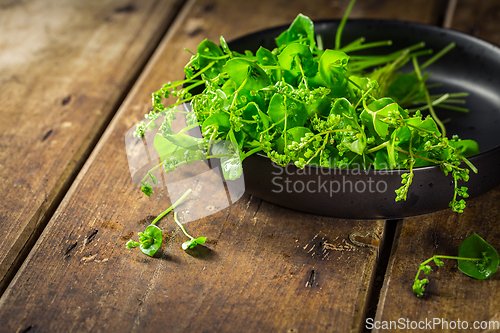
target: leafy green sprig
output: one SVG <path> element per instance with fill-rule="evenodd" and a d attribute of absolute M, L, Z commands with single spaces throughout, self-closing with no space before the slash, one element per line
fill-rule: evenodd
<path fill-rule="evenodd" d="M 126 244 L 126 248 L 129 249 L 140 247 L 141 252 L 151 257 L 153 257 L 160 248 L 163 240 L 163 234 L 161 229 L 155 225 L 155 224 L 176 207 L 191 193 L 191 189 L 188 189 L 177 201 L 154 219 L 150 225 L 146 227 L 145 232 L 138 232 L 139 242 L 130 239 Z M 186 235 L 191 238 L 191 242 L 186 242 L 182 244 L 182 249 L 192 248 L 199 244 L 203 244 L 207 238 L 201 237 L 194 239 L 188 235 L 183 227 L 178 220 L 176 212 L 174 212 L 174 220 L 181 228 Z M 189 243 L 186 248 L 186 243 Z"/>
<path fill-rule="evenodd" d="M 485 279 L 489 277 L 498 270 L 499 262 L 499 256 L 496 250 L 479 236 L 474 233 L 463 241 L 459 249 L 459 256 L 435 255 L 420 264 L 412 288 L 417 297 L 423 297 L 425 288 L 429 281 L 427 278 L 419 279 L 420 272 L 429 275 L 432 269 L 429 263 L 433 261 L 437 267 L 445 265 L 441 259 L 449 259 L 458 260 L 458 267 L 460 271 L 469 276 L 478 279 Z"/>
<path fill-rule="evenodd" d="M 182 231 L 190 240 L 183 243 L 182 245 L 182 249 L 185 250 L 191 249 L 206 242 L 206 237 L 201 237 L 195 238 L 189 235 L 186 231 L 184 227 L 180 222 L 178 219 L 177 214 L 178 213 L 174 212 L 174 219 L 177 224 Z"/>

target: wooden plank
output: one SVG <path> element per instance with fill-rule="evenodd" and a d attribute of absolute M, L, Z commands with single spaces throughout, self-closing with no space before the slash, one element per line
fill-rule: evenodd
<path fill-rule="evenodd" d="M 166 232 L 166 244 L 157 258 L 151 258 L 124 248 L 125 242 L 143 228 L 148 216 L 162 211 L 171 203 L 166 189 L 159 189 L 149 198 L 143 196 L 130 178 L 123 141 L 124 134 L 150 109 L 150 94 L 167 81 L 183 77 L 182 68 L 190 55 L 179 51 L 186 47 L 192 49 L 205 37 L 217 40 L 222 33 L 228 40 L 255 30 L 290 22 L 301 11 L 312 18 L 339 17 L 343 14 L 331 1 L 252 2 L 240 0 L 219 0 L 215 1 L 190 1 L 180 15 L 108 128 L 24 264 L 0 300 L 0 320 L 7 331 L 33 330 L 62 332 L 147 331 L 179 332 L 197 330 L 208 332 L 230 331 L 341 332 L 361 330 L 377 256 L 377 248 L 355 246 L 348 238 L 354 233 L 372 243 L 380 242 L 384 221 L 347 221 L 304 214 L 274 206 L 246 195 L 232 206 L 186 226 L 192 235 L 208 235 L 209 243 L 188 255 L 179 248 L 185 239 L 177 230 L 171 216 L 159 224 Z M 379 7 L 372 2 L 359 2 L 353 17 L 394 15 L 393 8 L 400 8 L 399 19 L 430 21 L 433 8 L 417 6 L 415 11 L 402 10 L 399 1 L 384 1 Z"/>
<path fill-rule="evenodd" d="M 413 282 L 420 263 L 436 254 L 457 256 L 461 241 L 475 232 L 497 249 L 500 249 L 500 230 L 498 223 L 500 212 L 498 205 L 500 201 L 500 188 L 496 189 L 469 202 L 464 214 L 455 214 L 447 210 L 418 217 L 405 219 L 402 225 L 399 238 L 393 247 L 392 262 L 389 266 L 375 320 L 381 324 L 385 321 L 398 321 L 401 317 L 406 325 L 407 321 L 417 323 L 421 321 L 444 320 L 456 323 L 445 326 L 438 325 L 432 328 L 440 332 L 456 332 L 458 320 L 467 322 L 470 331 L 481 331 L 471 329 L 474 321 L 499 321 L 500 295 L 500 282 L 498 273 L 487 280 L 475 280 L 463 274 L 458 270 L 456 261 L 446 260 L 443 267 L 436 267 L 432 264 L 433 270 L 428 277 L 430 281 L 423 298 L 417 298 L 412 291 Z M 390 332 L 407 332 L 409 327 L 396 326 L 402 329 L 394 329 Z M 431 332 L 430 327 L 424 327 L 423 332 Z M 382 329 L 373 332 L 386 331 Z"/>
<path fill-rule="evenodd" d="M 498 24 L 500 16 L 500 3 L 495 0 L 485 0 L 481 1 L 467 0 L 458 0 L 456 6 L 452 21 L 451 28 L 471 35 L 497 45 L 500 46 L 500 36 Z"/>
<path fill-rule="evenodd" d="M 404 332 L 413 329 L 407 325 L 432 322 L 418 331 L 427 332 L 435 331 L 446 332 L 467 331 L 498 332 L 500 320 L 499 282 L 498 273 L 487 280 L 481 281 L 467 277 L 458 270 L 456 261 L 445 261 L 445 267 L 434 267 L 429 277 L 430 282 L 422 299 L 416 297 L 412 291 L 413 282 L 420 263 L 436 254 L 457 255 L 461 242 L 473 233 L 477 233 L 498 250 L 500 246 L 500 230 L 498 223 L 500 212 L 498 205 L 500 198 L 500 187 L 469 202 L 463 214 L 457 214 L 447 210 L 419 217 L 405 219 L 398 229 L 399 237 L 394 244 L 375 320 L 379 326 L 388 325 L 394 320 L 394 328 L 390 332 Z M 448 13 L 450 18 L 449 27 L 475 36 L 496 44 L 500 43 L 497 19 L 500 8 L 497 1 L 477 1 L 459 0 L 455 2 L 450 1 L 452 13 Z M 372 332 L 387 331 L 382 327 Z M 472 325 L 480 325 L 477 329 Z"/>
<path fill-rule="evenodd" d="M 0 94 L 0 190 L 3 194 L 0 206 L 0 293 L 3 289 L 18 268 L 45 226 L 66 191 L 100 136 L 141 68 L 158 43 L 181 2 L 177 0 L 161 2 L 153 1 L 93 0 L 89 1 L 66 1 L 56 4 L 52 1 L 4 2 L 0 7 L 0 80 L 2 88 Z"/>

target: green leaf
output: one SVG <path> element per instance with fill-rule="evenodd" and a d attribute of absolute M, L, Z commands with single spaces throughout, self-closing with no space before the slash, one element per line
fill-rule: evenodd
<path fill-rule="evenodd" d="M 330 112 L 330 114 L 343 115 L 351 115 L 355 112 L 353 107 L 351 103 L 345 98 L 339 98 L 335 100 L 335 101 Z"/>
<path fill-rule="evenodd" d="M 282 129 L 286 128 L 284 119 L 286 114 L 286 126 L 287 130 L 294 127 L 298 126 L 302 126 L 307 122 L 308 113 L 304 103 L 288 98 L 286 98 L 279 94 L 275 94 L 271 99 L 269 105 L 268 114 L 274 123 L 279 123 L 276 125 Z"/>
<path fill-rule="evenodd" d="M 175 145 L 170 141 L 165 138 L 160 134 L 156 134 L 154 140 L 153 144 L 160 157 L 161 160 L 163 161 L 176 153 L 177 146 Z"/>
<path fill-rule="evenodd" d="M 182 249 L 184 250 L 191 249 L 197 246 L 198 245 L 204 244 L 206 241 L 206 237 L 201 237 L 187 241 L 182 244 Z"/>
<path fill-rule="evenodd" d="M 346 66 L 348 62 L 349 58 L 346 54 L 340 51 L 330 50 L 326 50 L 322 55 L 319 62 L 319 72 L 324 82 L 327 87 L 331 88 L 332 92 L 336 97 L 340 97 L 345 91 L 347 81 L 345 77 L 346 75 Z"/>
<path fill-rule="evenodd" d="M 256 53 L 257 59 L 262 65 L 267 66 L 274 66 L 278 64 L 278 60 L 276 56 L 269 50 L 261 46 L 257 51 Z"/>
<path fill-rule="evenodd" d="M 394 131 L 387 143 L 386 147 L 388 156 L 389 168 L 392 169 L 396 167 L 396 154 L 394 146 L 395 145 L 396 135 L 397 131 Z"/>
<path fill-rule="evenodd" d="M 367 105 L 369 110 L 375 111 L 380 110 L 387 106 L 391 104 L 393 104 L 396 102 L 391 98 L 387 97 L 383 97 L 370 103 Z"/>
<path fill-rule="evenodd" d="M 144 230 L 143 237 L 148 239 L 148 242 L 140 245 L 141 252 L 151 257 L 156 253 L 161 246 L 163 238 L 161 229 L 154 225 L 150 225 Z M 141 239 L 141 244 L 143 241 Z"/>
<path fill-rule="evenodd" d="M 294 127 L 287 131 L 287 135 L 288 134 L 291 136 L 292 140 L 298 143 L 300 143 L 302 138 L 303 138 L 307 135 L 305 134 L 313 134 L 313 133 L 309 128 L 305 127 L 299 127 Z"/>
<path fill-rule="evenodd" d="M 229 54 L 231 54 L 231 50 L 230 50 L 228 45 L 226 41 L 223 36 L 220 36 L 220 43 L 222 48 L 224 52 L 224 53 Z"/>
<path fill-rule="evenodd" d="M 209 126 L 211 126 L 216 125 L 219 129 L 219 131 L 227 131 L 231 128 L 230 121 L 230 116 L 228 113 L 221 110 L 218 110 L 204 120 L 202 124 L 202 131 L 205 132 Z"/>
<path fill-rule="evenodd" d="M 476 141 L 472 140 L 462 140 L 456 141 L 450 140 L 449 142 L 451 146 L 455 147 L 460 155 L 464 156 L 465 157 L 469 157 L 480 153 L 478 144 Z"/>
<path fill-rule="evenodd" d="M 143 182 L 141 182 L 141 190 L 145 195 L 149 197 L 150 196 L 154 193 L 152 189 L 152 187 L 150 183 L 145 181 Z"/>
<path fill-rule="evenodd" d="M 403 145 L 401 144 L 409 143 L 410 140 L 412 136 L 412 130 L 407 127 L 400 127 L 393 132 L 393 137 L 394 135 L 397 144 L 395 145 L 399 146 Z"/>
<path fill-rule="evenodd" d="M 357 121 L 357 116 L 353 106 L 346 98 L 337 98 L 330 111 L 330 115 L 338 115 L 343 116 L 344 123 L 360 130 L 361 128 L 360 124 Z"/>
<path fill-rule="evenodd" d="M 444 266 L 444 262 L 442 261 L 438 258 L 435 258 L 433 259 L 435 264 L 437 265 L 435 266 Z"/>
<path fill-rule="evenodd" d="M 374 166 L 376 170 L 382 170 L 387 169 L 389 168 L 389 164 L 388 155 L 387 151 L 383 150 L 378 150 L 375 156 L 374 162 Z"/>
<path fill-rule="evenodd" d="M 348 84 L 350 88 L 358 92 L 359 93 L 361 93 L 360 89 L 361 87 L 361 90 L 366 91 L 370 89 L 370 79 L 367 77 L 361 77 L 353 75 L 351 75 L 350 77 L 349 75 L 349 80 Z"/>
<path fill-rule="evenodd" d="M 364 132 L 359 132 L 359 133 L 355 135 L 355 139 L 352 141 L 350 141 L 350 137 L 346 136 L 343 137 L 342 144 L 346 147 L 351 151 L 359 155 L 362 155 L 366 147 L 367 141 L 366 136 Z"/>
<path fill-rule="evenodd" d="M 426 274 L 430 274 L 431 270 L 432 270 L 430 265 L 424 265 L 423 264 L 422 269 L 425 275 Z"/>
<path fill-rule="evenodd" d="M 248 120 L 253 120 L 254 118 L 255 117 L 259 115 L 259 109 L 260 109 L 256 103 L 254 102 L 249 102 L 244 108 L 242 113 L 243 119 Z"/>
<path fill-rule="evenodd" d="M 223 157 L 219 160 L 221 160 L 221 166 L 224 178 L 224 179 L 229 180 L 235 180 L 239 178 L 242 174 L 242 164 L 241 159 L 238 154 L 230 157 Z"/>
<path fill-rule="evenodd" d="M 219 155 L 223 175 L 225 180 L 234 180 L 239 178 L 242 174 L 242 163 L 237 146 L 231 142 L 222 140 L 216 143 L 212 147 L 212 156 L 216 157 Z"/>
<path fill-rule="evenodd" d="M 129 240 L 126 244 L 126 248 L 129 249 L 138 247 L 140 244 L 137 242 L 133 240 Z"/>
<path fill-rule="evenodd" d="M 385 119 L 393 112 L 399 112 L 399 107 L 396 103 L 392 103 L 379 109 L 374 110 L 369 107 L 362 112 L 360 116 L 371 130 L 383 140 L 388 135 L 389 124 L 383 121 Z"/>
<path fill-rule="evenodd" d="M 270 117 L 259 109 L 258 112 L 263 125 L 264 129 L 268 129 L 272 120 L 271 119 Z"/>
<path fill-rule="evenodd" d="M 314 33 L 314 23 L 306 16 L 302 14 L 299 14 L 292 23 L 288 29 L 279 35 L 276 39 L 276 43 L 278 47 L 297 41 L 301 41 L 307 43 L 313 49 L 316 45 Z"/>
<path fill-rule="evenodd" d="M 434 133 L 439 137 L 441 134 L 439 130 L 437 125 L 432 117 L 428 116 L 430 117 L 426 117 L 426 118 L 420 125 L 421 128 L 425 129 Z"/>
<path fill-rule="evenodd" d="M 239 88 L 241 90 L 258 90 L 269 86 L 271 82 L 268 76 L 265 72 L 259 65 L 254 62 L 239 58 L 233 58 L 224 65 L 224 69 Z"/>
<path fill-rule="evenodd" d="M 405 121 L 408 125 L 431 132 L 435 134 L 439 137 L 441 134 L 436 123 L 435 122 L 432 118 L 433 117 L 427 117 L 422 121 L 420 117 L 416 116 L 406 119 L 405 120 Z"/>
<path fill-rule="evenodd" d="M 330 112 L 331 108 L 331 100 L 329 97 L 325 96 L 316 100 L 312 103 L 308 105 L 307 106 L 307 107 L 309 118 L 313 118 L 315 116 L 313 115 L 324 116 L 328 116 Z"/>
<path fill-rule="evenodd" d="M 417 296 L 418 297 L 423 297 L 423 293 L 425 290 L 425 286 L 428 284 L 429 280 L 427 279 L 421 279 L 423 280 L 416 279 L 413 286 L 413 291 Z"/>
<path fill-rule="evenodd" d="M 177 133 L 179 134 L 170 135 L 166 135 L 165 138 L 176 146 L 190 150 L 199 150 L 201 146 L 202 148 L 203 146 L 203 142 L 204 142 L 202 138 L 196 138 L 189 135 L 187 135 L 183 133 Z"/>
<path fill-rule="evenodd" d="M 204 72 L 206 76 L 212 79 L 216 77 L 219 73 L 223 72 L 223 66 L 225 62 L 225 59 L 215 60 L 211 58 L 217 57 L 224 56 L 224 54 L 220 47 L 213 42 L 207 39 L 206 39 L 200 43 L 197 48 L 197 51 L 200 56 L 198 61 L 201 69 L 205 68 L 207 66 L 212 62 L 214 63 L 211 68 Z"/>
<path fill-rule="evenodd" d="M 306 72 L 312 67 L 314 63 L 312 54 L 308 46 L 302 44 L 296 43 L 292 43 L 287 46 L 280 54 L 278 58 L 280 65 L 285 69 L 297 73 L 301 72 L 300 66 L 302 67 L 302 71 Z M 313 70 L 312 72 L 308 72 L 309 76 L 314 76 L 315 72 Z"/>
<path fill-rule="evenodd" d="M 411 94 L 415 94 L 418 90 L 419 86 L 419 81 L 418 77 L 414 74 L 398 74 L 393 82 L 391 83 L 387 89 L 386 94 L 388 96 L 395 100 L 398 103 L 404 100 L 404 98 Z"/>
<path fill-rule="evenodd" d="M 481 261 L 474 261 L 458 260 L 458 269 L 467 275 L 477 279 L 485 279 L 489 277 L 497 271 L 499 264 L 499 257 L 498 253 L 494 248 L 475 233 L 474 233 L 463 241 L 459 249 L 459 257 L 468 258 L 477 258 L 484 259 Z"/>

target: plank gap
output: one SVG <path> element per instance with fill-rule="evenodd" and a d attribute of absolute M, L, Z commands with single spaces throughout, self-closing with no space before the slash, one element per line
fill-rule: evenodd
<path fill-rule="evenodd" d="M 382 313 L 381 311 L 384 307 L 387 295 L 387 291 L 393 268 L 396 255 L 398 248 L 400 237 L 402 231 L 404 220 L 400 220 L 394 225 L 394 229 L 395 227 L 393 241 L 391 248 L 389 250 L 388 262 L 386 267 L 382 285 L 378 295 L 379 297 L 373 317 L 366 317 L 371 318 L 375 321 L 380 320 Z M 371 330 L 375 333 L 379 330 Z M 369 332 L 368 330 L 365 332 Z"/>
<path fill-rule="evenodd" d="M 444 19 L 442 26 L 445 28 L 450 29 L 452 25 L 453 19 L 454 16 L 457 3 L 457 0 L 449 0 L 448 3 Z"/>
<path fill-rule="evenodd" d="M 84 141 L 74 156 L 80 156 L 71 171 L 65 170 L 56 183 L 62 185 L 54 187 L 46 198 L 54 198 L 45 202 L 39 208 L 32 218 L 33 222 L 36 227 L 31 230 L 22 231 L 28 234 L 27 238 L 20 237 L 19 239 L 28 239 L 22 244 L 15 244 L 11 249 L 21 249 L 17 254 L 12 264 L 5 275 L 0 281 L 0 298 L 2 296 L 26 259 L 59 206 L 70 187 L 73 183 L 83 167 L 121 105 L 136 83 L 139 77 L 171 27 L 177 19 L 179 13 L 186 5 L 186 1 L 181 1 L 178 6 L 172 9 L 172 19 L 166 20 L 163 25 L 158 27 L 158 32 L 152 36 L 150 46 L 145 48 L 143 57 L 138 60 L 135 67 L 132 71 L 121 92 L 114 101 L 111 101 L 110 112 L 105 116 L 96 131 L 87 137 L 87 145 Z M 72 96 L 68 96 L 62 101 L 63 105 L 68 103 Z M 45 135 L 44 140 L 52 133 L 52 129 Z"/>
<path fill-rule="evenodd" d="M 446 21 L 448 18 L 447 16 L 449 12 L 450 7 L 450 3 L 454 1 L 452 0 L 437 0 L 439 1 L 435 1 L 432 15 L 429 24 L 438 26 L 442 27 L 445 25 Z"/>
<path fill-rule="evenodd" d="M 397 232 L 397 226 L 402 223 L 403 220 L 386 220 L 384 226 L 382 239 L 380 241 L 376 268 L 375 269 L 375 275 L 373 284 L 367 298 L 366 314 L 363 318 L 363 320 L 360 324 L 359 332 L 370 332 L 370 330 L 366 329 L 366 322 L 368 318 L 375 318 L 381 294 L 382 287 L 385 281 L 393 246 L 396 239 L 399 235 Z"/>

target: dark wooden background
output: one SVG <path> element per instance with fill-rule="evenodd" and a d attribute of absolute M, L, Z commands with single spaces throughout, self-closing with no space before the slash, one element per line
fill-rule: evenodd
<path fill-rule="evenodd" d="M 185 240 L 170 215 L 160 223 L 167 232 L 165 245 L 156 259 L 125 249 L 126 240 L 143 229 L 144 222 L 170 205 L 167 189 L 159 189 L 148 199 L 130 179 L 123 135 L 150 110 L 150 95 L 165 82 L 179 79 L 190 55 L 183 48 L 194 49 L 205 37 L 217 41 L 221 34 L 228 40 L 260 29 L 289 23 L 301 12 L 313 19 L 341 18 L 348 0 L 284 1 L 202 0 L 116 0 L 18 1 L 0 0 L 0 188 L 2 195 L 0 209 L 0 332 L 364 332 L 366 318 L 389 321 L 401 318 L 417 321 L 439 317 L 448 320 L 500 320 L 500 274 L 481 282 L 460 274 L 453 262 L 433 271 L 426 298 L 418 299 L 412 293 L 411 286 L 418 264 L 434 254 L 455 254 L 461 241 L 475 231 L 498 249 L 500 245 L 499 210 L 500 188 L 470 201 L 465 214 L 457 215 L 448 210 L 398 221 L 352 221 L 315 216 L 282 208 L 246 195 L 230 207 L 188 225 L 191 234 L 209 236 L 207 245 L 185 254 L 179 246 Z M 500 45 L 500 5 L 499 1 L 448 0 L 358 0 L 350 17 L 395 19 L 443 26 L 466 33 Z M 350 234 L 375 246 L 362 246 L 349 240 Z"/>

